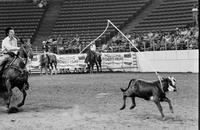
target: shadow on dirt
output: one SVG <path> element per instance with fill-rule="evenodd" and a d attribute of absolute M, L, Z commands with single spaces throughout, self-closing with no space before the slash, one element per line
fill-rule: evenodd
<path fill-rule="evenodd" d="M 59 106 L 51 106 L 47 104 L 42 104 L 44 105 L 34 106 L 29 106 L 31 107 L 28 106 L 20 110 L 22 111 L 19 112 L 32 112 L 30 111 L 34 112 L 38 112 L 51 110 L 58 109 L 64 110 L 73 109 L 73 106 L 65 106 L 67 107 Z"/>
<path fill-rule="evenodd" d="M 15 107 L 13 106 L 8 109 L 6 107 L 1 109 L 0 112 L 1 113 L 5 113 L 12 114 L 26 112 L 41 112 L 51 110 L 57 109 L 58 111 L 58 109 L 63 110 L 67 110 L 75 108 L 72 106 L 61 107 L 59 106 L 53 106 L 47 105 L 43 104 L 45 105 L 40 106 L 42 105 L 38 106 L 30 106 L 20 107 L 22 108 Z"/>
<path fill-rule="evenodd" d="M 141 114 L 139 115 L 135 115 L 134 114 L 135 118 L 142 120 L 149 120 L 155 122 L 156 121 L 160 121 L 165 122 L 171 124 L 183 124 L 184 122 L 183 118 L 182 120 L 181 117 L 177 116 L 165 116 L 165 117 L 164 121 L 161 116 L 156 114 Z"/>

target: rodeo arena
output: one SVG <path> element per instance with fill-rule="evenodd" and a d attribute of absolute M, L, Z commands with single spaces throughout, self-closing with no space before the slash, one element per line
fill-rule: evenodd
<path fill-rule="evenodd" d="M 198 77 L 199 71 L 199 21 L 198 0 L 0 0 L 0 38 L 1 42 L 0 61 L 0 130 L 156 130 L 197 130 L 199 127 L 199 99 Z"/>

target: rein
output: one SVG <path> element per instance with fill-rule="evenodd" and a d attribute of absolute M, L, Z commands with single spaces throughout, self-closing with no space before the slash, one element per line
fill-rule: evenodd
<path fill-rule="evenodd" d="M 28 53 L 24 47 L 25 46 L 21 46 L 21 47 L 27 56 L 28 56 Z"/>
<path fill-rule="evenodd" d="M 10 66 L 9 67 L 9 68 L 13 68 L 21 72 L 22 75 L 25 69 L 21 69 L 21 68 L 17 66 L 12 65 Z"/>
<path fill-rule="evenodd" d="M 7 69 L 9 68 L 13 68 L 21 72 L 22 74 L 24 69 L 22 69 L 19 67 L 15 65 L 11 65 L 17 60 L 15 59 L 19 58 L 25 65 L 26 66 L 26 61 L 23 60 L 26 58 L 22 58 L 18 56 L 15 56 L 14 58 L 8 66 Z M 24 62 L 25 62 L 25 63 L 24 63 Z"/>
<path fill-rule="evenodd" d="M 15 59 L 19 58 L 25 65 L 26 67 L 27 62 L 27 58 L 23 58 L 20 56 L 18 55 L 20 54 L 16 55 L 15 55 L 13 59 L 8 66 L 7 69 L 9 68 L 13 68 L 21 72 L 22 74 L 24 70 L 25 69 L 22 69 L 19 67 L 15 65 L 12 64 L 17 60 Z M 25 53 L 27 56 L 28 54 L 28 53 L 24 47 L 25 46 L 21 46 L 21 47 Z"/>

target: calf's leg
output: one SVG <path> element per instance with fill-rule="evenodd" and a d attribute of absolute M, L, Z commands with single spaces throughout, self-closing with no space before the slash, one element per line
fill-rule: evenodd
<path fill-rule="evenodd" d="M 165 117 L 163 113 L 162 107 L 159 101 L 156 100 L 154 101 L 158 108 L 158 109 L 160 112 L 163 119 L 164 121 Z"/>
<path fill-rule="evenodd" d="M 132 109 L 136 106 L 135 101 L 135 97 L 131 97 L 132 102 L 132 106 L 129 108 Z"/>
<path fill-rule="evenodd" d="M 173 113 L 173 109 L 170 99 L 169 100 L 166 96 L 163 100 L 166 102 L 168 102 L 170 111 L 172 112 L 170 113 Z"/>
<path fill-rule="evenodd" d="M 119 109 L 122 110 L 126 107 L 126 100 L 127 96 L 125 94 L 123 97 L 123 106 Z"/>

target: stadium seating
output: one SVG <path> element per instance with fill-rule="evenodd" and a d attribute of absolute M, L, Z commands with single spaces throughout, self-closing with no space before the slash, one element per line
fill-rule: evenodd
<path fill-rule="evenodd" d="M 177 29 L 175 28 L 180 28 L 192 23 L 193 21 L 192 15 L 192 11 L 193 5 L 197 3 L 195 0 L 163 0 L 163 4 L 162 2 L 159 7 L 156 8 L 145 18 L 137 25 L 135 27 L 131 32 L 131 33 L 136 32 L 150 32 L 148 31 L 154 32 L 159 30 L 164 31 L 171 31 Z"/>
<path fill-rule="evenodd" d="M 65 0 L 60 11 L 59 16 L 51 34 L 52 36 L 59 35 L 68 35 L 68 37 L 73 36 L 77 34 L 79 35 L 81 40 L 85 42 L 89 42 L 101 34 L 106 27 L 107 23 L 108 18 L 109 19 L 118 26 L 117 27 L 121 28 L 125 26 L 128 21 L 134 17 L 152 1 L 150 0 L 98 0 Z M 112 34 L 115 30 L 114 28 L 108 28 L 108 31 L 106 32 L 106 36 L 102 37 L 104 40 L 107 36 L 111 36 Z"/>
<path fill-rule="evenodd" d="M 35 5 L 30 1 L 18 1 L 20 2 L 14 1 L 16 2 L 10 1 L 0 1 L 0 39 L 2 40 L 5 36 L 4 31 L 6 27 L 11 26 L 15 28 L 16 35 L 22 38 L 27 38 L 32 39 L 32 38 L 38 30 L 40 22 L 46 9 L 44 8 L 40 8 Z"/>

